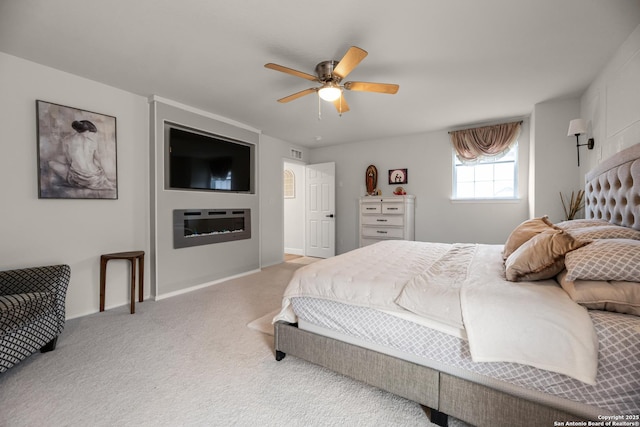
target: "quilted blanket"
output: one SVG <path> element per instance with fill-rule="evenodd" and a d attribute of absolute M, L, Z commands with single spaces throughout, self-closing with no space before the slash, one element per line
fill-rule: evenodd
<path fill-rule="evenodd" d="M 297 270 L 284 293 L 281 312 L 273 319 L 295 323 L 297 319 L 291 305 L 291 298 L 306 297 L 326 299 L 343 303 L 371 308 L 441 323 L 446 326 L 442 331 L 460 328 L 466 332 L 473 360 L 477 362 L 502 361 L 520 363 L 567 375 L 589 384 L 594 384 L 597 371 L 597 338 L 590 318 L 586 310 L 573 302 L 554 280 L 512 283 L 505 280 L 500 245 L 449 244 L 405 241 L 384 241 L 308 265 Z"/>

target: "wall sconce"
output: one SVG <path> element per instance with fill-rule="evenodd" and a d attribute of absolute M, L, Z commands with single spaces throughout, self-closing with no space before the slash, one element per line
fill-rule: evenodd
<path fill-rule="evenodd" d="M 575 135 L 576 139 L 578 166 L 580 166 L 579 147 L 586 145 L 590 150 L 594 148 L 594 138 L 589 138 L 586 144 L 579 144 L 579 135 L 587 132 L 587 126 L 585 120 L 581 119 L 572 119 L 570 123 L 567 136 Z"/>

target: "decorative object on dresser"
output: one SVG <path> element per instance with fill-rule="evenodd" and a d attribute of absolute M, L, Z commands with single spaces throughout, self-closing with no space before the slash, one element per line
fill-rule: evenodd
<path fill-rule="evenodd" d="M 396 187 L 396 188 L 393 192 L 394 195 L 405 195 L 407 194 L 403 187 L 399 186 L 400 187 Z"/>
<path fill-rule="evenodd" d="M 377 197 L 365 196 L 360 199 L 360 221 L 359 246 L 362 247 L 375 243 L 381 240 L 415 240 L 415 196 L 411 195 L 404 195 L 402 196 L 393 196 Z"/>
<path fill-rule="evenodd" d="M 374 195 L 377 188 L 377 168 L 373 165 L 369 165 L 366 170 L 365 179 L 367 195 Z"/>

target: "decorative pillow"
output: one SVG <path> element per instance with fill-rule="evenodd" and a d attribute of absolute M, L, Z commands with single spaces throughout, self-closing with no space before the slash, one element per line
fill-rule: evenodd
<path fill-rule="evenodd" d="M 566 269 L 568 273 L 566 279 L 570 281 L 581 280 L 599 280 L 640 282 L 640 241 L 628 239 L 597 239 L 588 245 L 567 254 L 565 260 Z"/>
<path fill-rule="evenodd" d="M 523 222 L 514 229 L 509 236 L 504 246 L 503 253 L 503 259 L 507 259 L 510 255 L 524 243 L 533 237 L 543 232 L 553 230 L 558 230 L 548 218 L 546 215 L 545 216 L 528 220 Z"/>
<path fill-rule="evenodd" d="M 612 224 L 606 220 L 600 219 L 578 219 L 576 220 L 570 220 L 559 222 L 554 225 L 560 228 L 566 230 L 571 230 L 577 228 L 581 228 L 608 225 Z"/>
<path fill-rule="evenodd" d="M 583 246 L 589 242 L 582 241 L 575 239 L 568 233 L 563 230 L 552 230 L 541 233 L 535 236 L 523 244 L 508 257 L 505 263 L 505 269 L 507 280 L 512 281 L 528 281 L 548 279 L 555 276 L 564 269 L 564 257 L 567 253 Z"/>
<path fill-rule="evenodd" d="M 570 229 L 568 230 L 573 237 L 584 240 L 595 239 L 629 239 L 640 240 L 640 231 L 635 230 L 630 228 L 616 225 L 601 225 L 599 226 L 594 226 Z"/>
<path fill-rule="evenodd" d="M 598 281 L 582 280 L 570 281 L 566 279 L 567 274 L 566 270 L 558 275 L 557 279 L 561 286 L 575 302 L 589 309 L 602 310 L 635 315 L 640 317 L 640 283 L 635 282 L 613 281 Z"/>

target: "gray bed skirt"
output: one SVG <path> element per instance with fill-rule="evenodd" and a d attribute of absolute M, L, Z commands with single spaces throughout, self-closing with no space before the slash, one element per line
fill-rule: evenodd
<path fill-rule="evenodd" d="M 444 414 L 449 415 L 476 426 L 553 426 L 554 422 L 585 421 L 584 417 L 566 412 L 451 375 L 420 365 L 351 344 L 300 329 L 295 325 L 280 321 L 275 323 L 275 343 L 276 359 L 280 360 L 286 355 L 294 356 L 413 401 Z M 437 424 L 441 424 L 443 418 L 439 417 Z"/>

